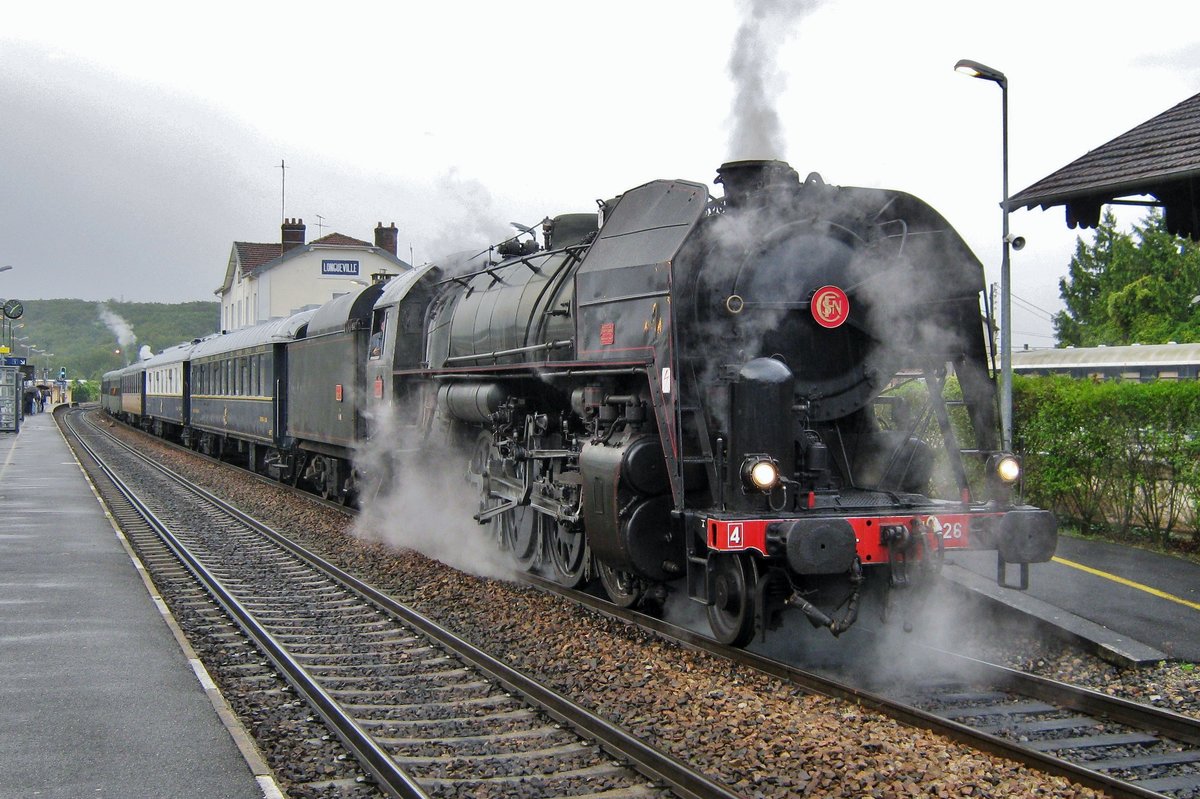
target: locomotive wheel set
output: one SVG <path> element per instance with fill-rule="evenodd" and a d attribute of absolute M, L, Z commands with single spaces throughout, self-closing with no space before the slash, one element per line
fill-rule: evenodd
<path fill-rule="evenodd" d="M 704 185 L 680 180 L 649 182 L 601 204 L 599 214 L 568 214 L 543 222 L 544 247 L 528 231 L 484 254 L 474 269 L 431 263 L 289 318 L 184 345 L 104 376 L 103 403 L 108 412 L 212 454 L 242 457 L 251 468 L 345 501 L 414 467 L 412 454 L 450 458 L 476 495 L 473 516 L 521 568 L 542 570 L 570 587 L 597 578 L 616 604 L 654 606 L 676 589 L 704 605 L 715 638 L 737 646 L 776 626 L 789 607 L 838 635 L 854 623 L 865 584 L 900 592 L 928 577 L 948 548 L 995 549 L 1002 583 L 1012 563 L 1027 586 L 1029 563 L 1050 560 L 1058 536 L 1052 514 L 1017 503 L 1020 463 L 996 445 L 996 390 L 987 367 L 982 266 L 943 218 L 920 200 L 898 191 L 829 186 L 776 160 L 725 163 L 717 175 L 725 196 L 714 199 Z M 355 462 L 366 444 L 391 453 L 387 468 Z"/>

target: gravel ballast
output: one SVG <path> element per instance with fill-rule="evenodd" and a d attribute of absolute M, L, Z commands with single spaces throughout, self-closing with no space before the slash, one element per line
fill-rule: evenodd
<path fill-rule="evenodd" d="M 804 693 L 780 681 L 754 673 L 737 673 L 729 662 L 667 642 L 643 630 L 578 607 L 564 599 L 519 584 L 464 574 L 415 552 L 353 537 L 347 517 L 217 465 L 159 445 L 118 426 L 120 434 L 161 450 L 161 460 L 343 568 L 386 591 L 520 669 L 681 758 L 702 765 L 711 776 L 749 797 L 821 796 L 934 797 L 993 796 L 1093 797 L 1103 794 L 972 749 L 935 734 L 917 730 L 850 703 Z M 1122 670 L 1056 642 L 1030 639 L 1005 642 L 1003 662 L 1026 670 L 1200 717 L 1200 677 L 1185 664 L 1165 663 L 1154 669 Z M 403 526 L 404 516 L 388 521 Z"/>

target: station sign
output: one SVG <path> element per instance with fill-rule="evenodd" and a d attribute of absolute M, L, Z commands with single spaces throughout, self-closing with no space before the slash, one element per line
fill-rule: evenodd
<path fill-rule="evenodd" d="M 330 260 L 328 259 L 321 262 L 321 274 L 325 276 L 348 277 L 357 277 L 360 273 L 360 262 L 356 260 Z"/>
<path fill-rule="evenodd" d="M 25 366 L 28 360 L 24 357 L 6 356 L 3 360 L 3 366 Z"/>

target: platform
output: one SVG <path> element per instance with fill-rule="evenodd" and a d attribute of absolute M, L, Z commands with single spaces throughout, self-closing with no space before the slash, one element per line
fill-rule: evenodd
<path fill-rule="evenodd" d="M 219 797 L 223 799 L 261 799 L 280 795 L 261 763 L 253 764 L 253 747 L 244 739 L 234 742 L 239 728 L 224 725 L 217 710 L 221 703 L 197 660 L 193 663 L 172 632 L 172 620 L 152 597 L 49 413 L 26 416 L 19 433 L 0 433 L 0 708 L 0 799 L 103 797 Z"/>
<path fill-rule="evenodd" d="M 944 576 L 952 583 L 1036 619 L 1106 659 L 1121 665 L 1143 665 L 1169 659 L 1200 663 L 1200 563 L 1107 542 L 1060 536 L 1056 556 L 1051 562 L 1031 565 L 1029 589 L 1022 591 L 997 586 L 995 552 L 948 552 Z M 1009 566 L 1009 582 L 1017 582 L 1018 566 Z"/>

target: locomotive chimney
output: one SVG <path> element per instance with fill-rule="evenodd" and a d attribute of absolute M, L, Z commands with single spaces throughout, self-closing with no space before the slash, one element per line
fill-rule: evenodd
<path fill-rule="evenodd" d="M 305 245 L 305 234 L 306 228 L 302 219 L 296 219 L 286 218 L 281 226 L 282 242 L 282 252 L 285 253 L 297 247 Z"/>
<path fill-rule="evenodd" d="M 375 246 L 395 256 L 398 254 L 398 232 L 394 222 L 385 228 L 379 221 L 375 230 Z"/>
<path fill-rule="evenodd" d="M 755 196 L 767 192 L 778 192 L 791 193 L 797 191 L 800 185 L 798 174 L 792 167 L 785 162 L 776 160 L 745 160 L 724 163 L 718 170 L 718 177 L 713 182 L 724 186 L 726 202 L 731 205 L 738 206 L 750 201 Z"/>

